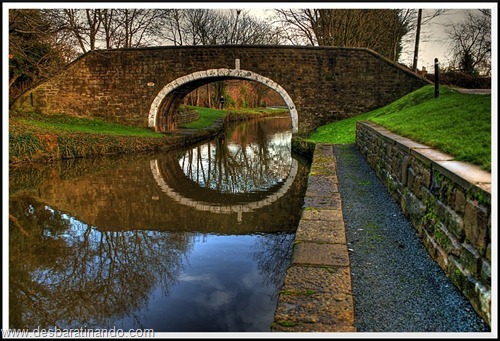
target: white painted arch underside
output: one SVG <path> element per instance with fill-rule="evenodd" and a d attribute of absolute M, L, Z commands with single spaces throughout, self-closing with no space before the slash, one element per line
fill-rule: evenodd
<path fill-rule="evenodd" d="M 211 69 L 197 72 L 178 78 L 164 86 L 152 102 L 149 113 L 148 122 L 148 126 L 152 128 L 156 128 L 157 118 L 159 108 L 163 100 L 169 93 L 185 84 L 199 79 L 214 78 L 234 78 L 252 80 L 263 84 L 274 90 L 282 97 L 290 112 L 292 123 L 292 132 L 294 133 L 298 132 L 298 114 L 295 106 L 291 98 L 285 90 L 278 84 L 270 79 L 248 70 L 220 68 L 222 69 Z"/>

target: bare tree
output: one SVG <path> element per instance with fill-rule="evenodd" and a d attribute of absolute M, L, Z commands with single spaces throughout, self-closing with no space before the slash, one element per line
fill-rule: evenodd
<path fill-rule="evenodd" d="M 163 36 L 165 40 L 177 45 L 216 45 L 239 44 L 278 44 L 283 41 L 281 31 L 276 28 L 269 22 L 261 20 L 250 15 L 249 11 L 237 9 L 226 9 L 222 10 L 206 9 L 177 9 L 168 11 L 165 16 L 165 22 L 167 23 L 163 28 Z"/>
<path fill-rule="evenodd" d="M 164 14 L 165 22 L 165 26 L 162 31 L 162 37 L 167 41 L 171 43 L 176 46 L 179 45 L 184 45 L 185 38 L 184 29 L 184 25 L 185 21 L 186 11 L 181 9 L 171 9 L 169 10 L 165 10 L 165 16 Z"/>
<path fill-rule="evenodd" d="M 230 27 L 234 27 L 234 39 L 230 41 L 230 43 L 239 44 L 272 44 L 276 45 L 281 43 L 283 40 L 280 36 L 281 31 L 274 27 L 271 23 L 251 16 L 247 11 L 231 10 L 231 14 L 229 17 Z"/>
<path fill-rule="evenodd" d="M 51 11 L 51 16 L 59 22 L 77 43 L 82 53 L 94 50 L 100 48 L 125 48 L 146 46 L 156 44 L 161 34 L 161 29 L 165 22 L 166 13 L 164 10 L 150 9 L 57 9 Z"/>
<path fill-rule="evenodd" d="M 287 34 L 287 38 L 292 44 L 327 46 L 352 47 L 363 47 L 372 49 L 393 60 L 397 60 L 401 49 L 401 39 L 407 32 L 408 22 L 403 20 L 400 10 L 390 9 L 278 9 L 276 12 L 277 22 Z"/>
<path fill-rule="evenodd" d="M 96 48 L 97 35 L 98 35 L 101 24 L 101 19 L 100 21 L 101 16 L 100 14 L 101 10 L 99 9 L 91 10 L 93 9 L 85 9 L 85 15 L 86 21 L 88 25 L 88 34 L 89 40 L 90 50 L 95 50 Z"/>
<path fill-rule="evenodd" d="M 280 24 L 283 28 L 283 32 L 285 33 L 285 37 L 290 43 L 298 45 L 317 45 L 317 38 L 312 26 L 311 19 L 314 18 L 314 13 L 310 13 L 310 10 L 276 9 L 276 23 Z"/>
<path fill-rule="evenodd" d="M 453 65 L 461 71 L 471 74 L 475 74 L 479 73 L 486 74 L 491 74 L 491 14 L 490 10 L 482 10 L 480 11 L 467 11 L 467 15 L 465 21 L 457 24 L 450 24 L 448 31 L 448 35 L 451 41 L 453 52 Z"/>
<path fill-rule="evenodd" d="M 100 11 L 100 18 L 104 35 L 104 41 L 106 50 L 114 47 L 114 43 L 117 39 L 117 34 L 119 27 L 116 21 L 117 11 L 116 9 L 104 9 Z"/>
<path fill-rule="evenodd" d="M 53 10 L 49 10 L 51 18 L 59 24 L 69 35 L 67 43 L 70 44 L 72 40 L 75 40 L 83 53 L 94 50 L 96 49 L 100 31 L 101 23 L 101 9 L 55 9 Z"/>
<path fill-rule="evenodd" d="M 140 47 L 154 45 L 160 33 L 161 28 L 164 22 L 164 12 L 159 10 L 151 9 L 118 9 L 116 15 L 116 23 L 117 28 L 115 34 L 115 38 L 114 47 L 118 48 L 123 47 L 123 48 Z"/>
<path fill-rule="evenodd" d="M 57 22 L 53 21 L 45 10 L 35 9 L 9 9 L 9 94 L 10 100 L 13 100 L 33 84 L 43 79 L 53 76 L 63 65 L 67 63 L 68 58 L 72 56 L 71 47 L 61 43 L 60 36 L 62 28 Z"/>

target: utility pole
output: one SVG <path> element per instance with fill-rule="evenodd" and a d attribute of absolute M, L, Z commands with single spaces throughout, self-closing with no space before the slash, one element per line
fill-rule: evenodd
<path fill-rule="evenodd" d="M 237 11 L 236 9 L 236 15 L 235 22 L 232 34 L 231 35 L 231 44 L 235 44 L 238 43 L 238 36 L 239 36 L 238 32 L 238 28 L 237 28 L 239 16 L 241 12 L 242 11 L 238 9 Z M 235 36 L 236 34 L 236 38 Z"/>
<path fill-rule="evenodd" d="M 422 9 L 419 9 L 418 12 L 417 27 L 415 43 L 414 56 L 412 69 L 415 73 L 417 70 L 418 55 L 419 47 L 420 33 L 421 29 L 422 13 Z"/>

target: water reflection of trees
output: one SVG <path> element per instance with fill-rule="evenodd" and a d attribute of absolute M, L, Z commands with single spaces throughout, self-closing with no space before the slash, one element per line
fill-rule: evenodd
<path fill-rule="evenodd" d="M 292 253 L 292 244 L 295 238 L 295 233 L 277 233 L 275 234 L 266 234 L 259 236 L 259 237 L 254 244 L 252 257 L 256 262 L 266 285 L 272 286 L 280 289 L 282 286 L 286 271 L 290 264 Z M 275 293 L 277 298 L 278 291 Z"/>
<path fill-rule="evenodd" d="M 220 136 L 212 141 L 189 150 L 179 158 L 179 163 L 186 176 L 201 186 L 215 190 L 222 193 L 246 193 L 269 189 L 287 177 L 290 171 L 292 159 L 291 154 L 291 133 L 288 119 L 281 122 L 275 119 L 277 123 L 273 125 L 268 122 L 261 120 L 238 125 L 225 131 L 224 135 Z"/>
<path fill-rule="evenodd" d="M 102 233 L 91 226 L 68 217 L 29 196 L 11 197 L 10 206 L 11 217 L 9 227 L 10 280 L 9 293 L 11 326 L 17 328 L 27 328 L 56 326 L 63 327 L 108 327 L 112 320 L 120 317 L 129 316 L 138 308 L 146 304 L 148 295 L 154 286 L 161 286 L 166 294 L 182 268 L 182 258 L 192 247 L 192 238 L 190 234 L 136 230 L 120 232 L 107 231 Z"/>

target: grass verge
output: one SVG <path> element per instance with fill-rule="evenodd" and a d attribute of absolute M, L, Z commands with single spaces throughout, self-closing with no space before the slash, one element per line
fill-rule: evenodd
<path fill-rule="evenodd" d="M 454 156 L 457 160 L 474 164 L 480 166 L 483 170 L 491 171 L 491 95 L 464 94 L 445 86 L 440 87 L 440 94 L 439 98 L 434 98 L 434 85 L 427 85 L 382 108 L 354 117 L 319 127 L 306 141 L 319 143 L 344 144 L 355 143 L 355 132 L 356 122 L 360 120 L 368 120 L 380 125 L 395 133 L 409 138 Z"/>
<path fill-rule="evenodd" d="M 77 127 L 73 130 L 56 128 L 52 125 L 48 128 L 38 122 L 11 120 L 9 124 L 9 163 L 15 163 L 37 161 L 46 161 L 71 158 L 91 157 L 114 154 L 126 154 L 149 151 L 158 151 L 166 147 L 165 139 L 157 136 L 133 135 L 137 132 L 127 135 L 124 130 L 120 134 L 112 133 L 90 133 Z"/>
<path fill-rule="evenodd" d="M 15 120 L 28 126 L 32 126 L 38 128 L 51 132 L 68 132 L 81 133 L 100 134 L 124 136 L 149 137 L 157 138 L 164 136 L 160 133 L 157 133 L 151 130 L 145 128 L 133 127 L 116 123 L 106 122 L 98 119 L 82 118 L 62 114 L 52 115 L 45 115 L 33 113 L 24 113 L 18 115 Z"/>

